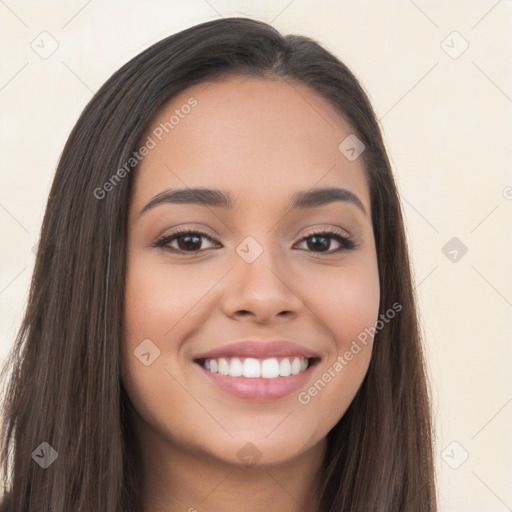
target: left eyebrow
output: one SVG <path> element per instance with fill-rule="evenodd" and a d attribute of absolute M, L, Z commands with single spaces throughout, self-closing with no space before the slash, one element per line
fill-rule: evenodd
<path fill-rule="evenodd" d="M 153 197 L 142 209 L 139 214 L 139 217 L 146 212 L 161 204 L 196 204 L 204 206 L 218 207 L 232 209 L 239 206 L 239 203 L 233 199 L 229 193 L 225 191 L 205 188 L 189 188 L 185 189 L 167 189 Z M 345 189 L 339 188 L 322 188 L 305 191 L 299 191 L 293 194 L 290 203 L 290 208 L 295 209 L 303 209 L 312 208 L 336 202 L 348 202 L 354 204 L 367 216 L 366 209 L 358 197 L 353 193 Z"/>
<path fill-rule="evenodd" d="M 153 197 L 144 207 L 140 212 L 139 216 L 160 204 L 196 204 L 205 206 L 220 207 L 233 209 L 236 205 L 229 193 L 219 190 L 203 188 L 188 188 L 186 189 L 177 189 L 173 190 L 167 189 Z"/>

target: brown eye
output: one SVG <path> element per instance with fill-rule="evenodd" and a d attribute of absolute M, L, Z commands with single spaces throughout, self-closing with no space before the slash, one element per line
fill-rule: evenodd
<path fill-rule="evenodd" d="M 179 231 L 161 238 L 156 242 L 155 247 L 161 247 L 172 252 L 187 252 L 192 253 L 201 251 L 202 239 L 206 239 L 213 242 L 213 239 L 208 235 L 199 231 L 183 230 L 184 231 Z M 175 241 L 177 241 L 177 247 L 171 247 L 170 244 Z"/>
<path fill-rule="evenodd" d="M 300 241 L 302 242 L 306 241 L 307 247 L 312 252 L 326 252 L 330 254 L 348 250 L 354 249 L 357 245 L 352 239 L 336 231 L 325 231 L 321 232 L 310 233 Z M 331 247 L 331 240 L 333 239 L 341 246 L 335 250 L 329 250 Z"/>
<path fill-rule="evenodd" d="M 310 233 L 301 239 L 300 243 L 306 242 L 307 248 L 309 252 L 332 254 L 353 249 L 358 246 L 352 239 L 336 231 L 321 231 Z M 159 247 L 174 253 L 197 253 L 205 250 L 202 246 L 202 240 L 205 239 L 213 243 L 215 242 L 213 238 L 207 234 L 199 231 L 191 230 L 182 230 L 164 236 L 155 243 L 155 247 Z M 332 240 L 335 240 L 340 246 L 336 249 L 331 251 Z M 177 242 L 176 246 L 171 246 L 172 242 Z"/>

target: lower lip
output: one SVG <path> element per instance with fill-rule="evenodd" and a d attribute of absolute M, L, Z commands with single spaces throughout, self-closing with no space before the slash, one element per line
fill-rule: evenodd
<path fill-rule="evenodd" d="M 291 375 L 287 377 L 278 377 L 273 379 L 234 377 L 223 375 L 207 370 L 199 364 L 195 363 L 208 380 L 222 390 L 239 398 L 256 401 L 267 401 L 276 400 L 287 396 L 304 386 L 311 375 L 315 365 L 309 367 L 304 371 L 296 375 Z"/>

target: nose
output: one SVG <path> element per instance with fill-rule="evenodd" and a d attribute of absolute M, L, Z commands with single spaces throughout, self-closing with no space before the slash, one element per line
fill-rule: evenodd
<path fill-rule="evenodd" d="M 235 258 L 234 267 L 230 273 L 230 278 L 223 295 L 222 306 L 226 315 L 235 319 L 246 319 L 255 323 L 262 324 L 268 323 L 280 318 L 289 319 L 296 317 L 304 306 L 296 289 L 297 282 L 293 280 L 289 271 L 282 270 L 285 265 L 279 263 L 276 251 L 265 250 L 254 261 L 249 262 L 237 254 Z"/>

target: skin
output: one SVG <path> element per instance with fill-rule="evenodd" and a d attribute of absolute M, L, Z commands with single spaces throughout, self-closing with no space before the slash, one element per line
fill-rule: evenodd
<path fill-rule="evenodd" d="M 377 322 L 380 291 L 369 191 L 361 157 L 350 162 L 337 147 L 354 130 L 326 100 L 308 87 L 277 80 L 231 77 L 221 81 L 189 87 L 161 110 L 143 139 L 192 97 L 198 103 L 144 158 L 135 176 L 129 213 L 125 307 L 126 338 L 122 346 L 122 381 L 138 413 L 135 424 L 144 466 L 143 494 L 146 511 L 236 511 L 242 502 L 244 511 L 279 510 L 283 512 L 316 510 L 313 494 L 317 487 L 328 434 L 348 408 L 364 378 L 371 356 L 372 338 L 307 405 L 298 402 L 297 392 L 275 401 L 257 402 L 228 395 L 206 380 L 191 355 L 249 337 L 261 340 L 282 336 L 317 352 L 322 357 L 303 391 L 311 387 L 348 350 L 358 334 Z M 140 215 L 141 210 L 154 196 L 168 188 L 205 187 L 228 191 L 240 204 L 235 210 L 192 204 L 161 204 Z M 365 207 L 366 214 L 351 202 L 336 202 L 305 210 L 292 210 L 287 206 L 293 192 L 326 187 L 341 187 L 354 193 Z M 321 252 L 306 236 L 312 230 L 322 233 L 324 228 L 338 230 L 359 244 L 354 250 L 333 252 L 341 246 L 334 238 L 326 239 L 327 252 Z M 202 238 L 191 244 L 182 238 L 169 242 L 172 249 L 182 248 L 182 255 L 154 245 L 158 239 L 179 226 L 206 232 L 214 241 Z M 249 235 L 264 249 L 253 263 L 246 262 L 235 249 Z M 133 352 L 147 338 L 161 351 L 149 366 L 143 365 Z M 262 457 L 248 468 L 237 454 L 250 441 Z M 185 252 L 190 245 L 200 250 Z"/>

